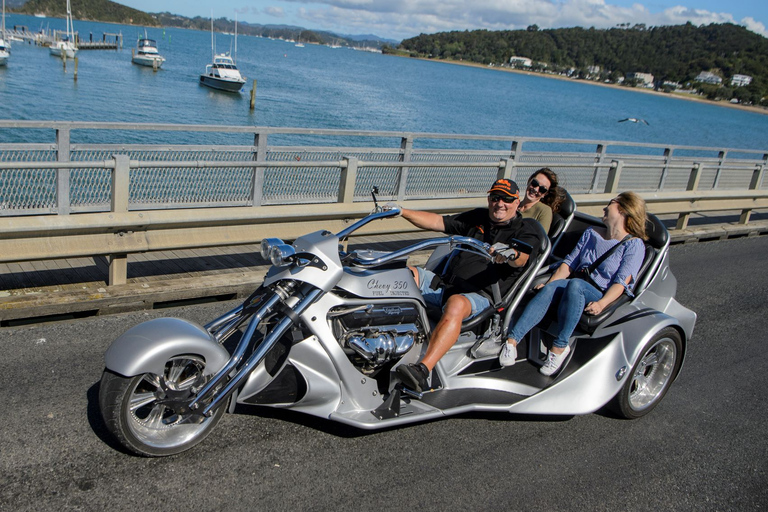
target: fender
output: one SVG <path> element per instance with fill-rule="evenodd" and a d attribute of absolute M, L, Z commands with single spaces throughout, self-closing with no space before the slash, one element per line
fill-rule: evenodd
<path fill-rule="evenodd" d="M 646 343 L 659 331 L 669 326 L 675 327 L 682 331 L 679 322 L 674 318 L 649 308 L 643 309 L 633 308 L 634 312 L 628 315 L 626 310 L 621 314 L 617 314 L 615 322 L 607 321 L 605 327 L 600 327 L 589 338 L 581 339 L 575 348 L 577 356 L 581 343 L 587 344 L 598 339 L 610 340 L 602 350 L 577 369 L 570 371 L 568 366 L 554 384 L 524 400 L 510 406 L 509 411 L 515 413 L 552 414 L 587 414 L 595 412 L 609 402 L 619 391 L 629 377 L 629 372 Z M 618 372 L 623 367 L 627 372 L 618 379 Z M 679 357 L 684 357 L 686 340 L 683 334 L 683 353 Z"/>
<path fill-rule="evenodd" d="M 130 329 L 116 339 L 110 346 L 105 354 L 105 365 L 107 369 L 124 376 L 130 377 L 146 373 L 162 375 L 165 364 L 171 357 L 184 354 L 194 354 L 202 356 L 206 362 L 204 374 L 209 376 L 222 368 L 229 358 L 229 354 L 222 346 L 218 344 L 204 328 L 192 322 L 175 318 L 158 318 L 140 324 Z"/>

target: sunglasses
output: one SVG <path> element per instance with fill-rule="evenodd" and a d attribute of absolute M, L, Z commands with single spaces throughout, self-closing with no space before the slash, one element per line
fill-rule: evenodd
<path fill-rule="evenodd" d="M 493 194 L 489 196 L 489 198 L 491 202 L 496 202 L 501 201 L 507 204 L 509 204 L 513 203 L 516 199 L 515 197 L 498 195 L 499 194 Z"/>
<path fill-rule="evenodd" d="M 547 193 L 549 189 L 545 186 L 541 185 L 535 178 L 530 181 L 529 186 L 529 187 L 534 189 L 538 189 L 538 192 L 543 195 Z"/>

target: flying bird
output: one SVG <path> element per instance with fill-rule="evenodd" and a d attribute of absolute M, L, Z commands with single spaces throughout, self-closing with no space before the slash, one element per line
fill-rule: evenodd
<path fill-rule="evenodd" d="M 623 122 L 630 121 L 636 123 L 644 123 L 645 125 L 649 125 L 649 124 L 646 120 L 638 118 L 627 118 L 617 121 L 619 122 Z"/>

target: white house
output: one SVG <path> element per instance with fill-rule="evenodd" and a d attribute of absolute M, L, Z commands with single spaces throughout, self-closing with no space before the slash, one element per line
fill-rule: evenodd
<path fill-rule="evenodd" d="M 731 85 L 737 87 L 746 86 L 750 84 L 752 80 L 752 77 L 748 75 L 734 74 L 731 78 Z"/>
<path fill-rule="evenodd" d="M 633 72 L 629 72 L 626 76 L 627 79 L 634 79 L 640 81 L 644 85 L 652 85 L 654 81 L 654 76 L 649 73 Z"/>
<path fill-rule="evenodd" d="M 528 67 L 528 68 L 532 67 L 532 59 L 528 58 L 516 56 L 512 56 L 509 61 L 511 66 L 516 67 Z"/>
<path fill-rule="evenodd" d="M 708 71 L 703 71 L 693 80 L 700 82 L 711 84 L 718 85 L 722 84 L 722 78 Z"/>

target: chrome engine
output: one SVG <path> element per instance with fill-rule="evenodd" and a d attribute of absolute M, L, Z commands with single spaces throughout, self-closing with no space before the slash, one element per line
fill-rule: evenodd
<path fill-rule="evenodd" d="M 390 361 L 399 358 L 409 351 L 416 341 L 422 341 L 425 335 L 419 310 L 415 305 L 407 303 L 395 304 L 369 304 L 357 306 L 343 306 L 332 309 L 329 313 L 335 335 L 353 363 L 368 371 L 373 370 Z"/>

